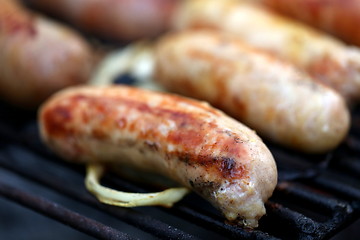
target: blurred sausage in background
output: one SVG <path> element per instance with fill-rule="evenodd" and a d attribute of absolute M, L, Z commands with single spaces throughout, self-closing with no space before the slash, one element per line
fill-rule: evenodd
<path fill-rule="evenodd" d="M 360 32 L 358 24 L 360 23 L 360 1 L 356 0 L 278 0 L 256 0 L 261 3 L 282 14 L 302 21 L 308 24 L 334 35 L 348 43 L 360 46 Z"/>
<path fill-rule="evenodd" d="M 348 109 L 342 97 L 335 91 L 314 81 L 306 74 L 299 71 L 291 65 L 263 52 L 248 46 L 237 38 L 214 31 L 200 30 L 169 34 L 159 41 L 155 53 L 155 79 L 168 90 L 188 96 L 207 101 L 257 131 L 259 135 L 288 147 L 310 153 L 320 153 L 328 151 L 338 146 L 342 141 L 349 130 L 350 118 Z"/>
<path fill-rule="evenodd" d="M 260 5 L 244 0 L 224 0 L 220 1 L 206 0 L 185 0 L 176 13 L 174 24 L 174 29 L 180 30 L 190 28 L 196 29 L 207 28 L 219 30 L 234 35 L 238 37 L 247 43 L 256 47 L 267 51 L 282 59 L 290 62 L 299 68 L 307 72 L 317 80 L 335 89 L 344 96 L 348 103 L 358 102 L 360 99 L 360 49 L 353 47 L 349 47 L 339 40 L 326 34 L 299 22 L 281 16 Z"/>
<path fill-rule="evenodd" d="M 21 6 L 17 1 L 9 0 L 0 0 L 0 95 L 2 99 L 7 101 L 12 104 L 25 108 L 32 108 L 36 107 L 48 97 L 55 92 L 67 86 L 88 82 L 93 62 L 92 48 L 88 44 L 81 36 L 73 30 L 36 14 Z"/>
<path fill-rule="evenodd" d="M 95 36 L 117 41 L 129 41 L 155 37 L 167 30 L 170 25 L 174 10 L 176 9 L 179 0 L 88 0 L 27 0 L 31 5 L 47 13 L 50 13 L 57 17 L 61 18 L 78 27 L 78 28 Z"/>

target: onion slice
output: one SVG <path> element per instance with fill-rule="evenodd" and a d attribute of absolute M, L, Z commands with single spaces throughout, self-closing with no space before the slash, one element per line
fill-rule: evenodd
<path fill-rule="evenodd" d="M 105 171 L 105 167 L 99 164 L 92 163 L 87 165 L 87 168 L 85 181 L 85 185 L 88 191 L 95 195 L 100 202 L 110 205 L 125 207 L 153 206 L 158 205 L 166 207 L 172 207 L 174 203 L 180 201 L 184 196 L 190 192 L 190 190 L 186 188 L 182 187 L 176 188 L 170 188 L 166 190 L 160 192 L 150 193 L 132 193 L 119 191 L 109 188 L 105 187 L 100 184 L 100 180 L 103 175 Z"/>

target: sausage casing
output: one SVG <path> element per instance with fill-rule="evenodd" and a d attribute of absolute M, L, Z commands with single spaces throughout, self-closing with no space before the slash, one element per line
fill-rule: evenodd
<path fill-rule="evenodd" d="M 49 13 L 66 20 L 72 24 L 87 32 L 100 37 L 118 41 L 129 41 L 144 38 L 149 38 L 154 37 L 162 33 L 168 29 L 173 12 L 177 4 L 178 0 L 54 0 L 50 1 L 46 0 L 30 0 L 33 6 L 37 7 L 43 11 Z"/>
<path fill-rule="evenodd" d="M 277 172 L 274 160 L 270 152 L 260 138 L 251 130 L 228 116 L 204 103 L 178 96 L 121 86 L 100 87 L 89 86 L 85 87 L 75 87 L 61 91 L 45 103 L 40 110 L 39 117 L 42 138 L 49 147 L 65 158 L 77 162 L 90 162 L 94 161 L 106 163 L 128 164 L 143 169 L 157 172 L 175 180 L 196 192 L 208 200 L 225 215 L 227 219 L 251 227 L 256 227 L 258 219 L 265 214 L 264 202 L 271 196 L 277 181 Z"/>
<path fill-rule="evenodd" d="M 290 62 L 299 68 L 305 71 L 319 81 L 337 90 L 350 103 L 356 102 L 360 100 L 360 52 L 358 48 L 345 46 L 343 43 L 325 34 L 298 22 L 282 17 L 258 5 L 253 4 L 243 0 L 225 0 L 221 1 L 203 0 L 185 0 L 177 12 L 174 22 L 175 29 L 196 28 L 207 28 L 220 30 L 237 36 L 247 43 L 256 47 L 267 51 L 278 57 Z"/>
<path fill-rule="evenodd" d="M 323 30 L 338 37 L 348 43 L 360 46 L 360 32 L 356 23 L 360 22 L 360 2 L 357 0 L 347 0 L 346 2 L 339 0 L 290 0 L 292 1 L 284 0 L 258 0 L 258 1 L 276 11 L 287 16 L 300 20 L 310 25 Z"/>
<path fill-rule="evenodd" d="M 157 44 L 155 52 L 155 74 L 154 79 L 168 90 L 195 98 L 205 100 L 254 129 L 262 136 L 273 141 L 295 149 L 311 153 L 319 153 L 328 151 L 338 146 L 347 134 L 350 123 L 349 111 L 342 97 L 335 91 L 323 85 L 316 83 L 306 74 L 299 71 L 291 65 L 256 49 L 252 48 L 233 36 L 225 35 L 217 31 L 197 30 L 172 33 L 162 37 Z"/>
<path fill-rule="evenodd" d="M 92 52 L 91 48 L 81 36 L 72 30 L 35 14 L 24 8 L 15 1 L 7 0 L 0 0 L 0 97 L 15 105 L 27 108 L 32 108 L 37 106 L 49 96 L 56 91 L 67 86 L 83 83 L 87 81 L 91 71 L 92 61 Z"/>

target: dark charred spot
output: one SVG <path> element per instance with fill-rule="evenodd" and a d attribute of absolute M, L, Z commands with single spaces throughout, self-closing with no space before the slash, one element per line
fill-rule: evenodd
<path fill-rule="evenodd" d="M 175 153 L 174 155 L 177 157 L 178 161 L 184 162 L 187 166 L 196 167 L 200 166 L 204 168 L 208 172 L 212 174 L 217 174 L 224 178 L 230 179 L 239 178 L 243 178 L 247 176 L 248 172 L 244 166 L 236 162 L 233 158 L 227 157 L 214 157 L 209 155 L 205 155 L 197 154 L 198 155 L 191 154 L 187 154 Z"/>
<path fill-rule="evenodd" d="M 231 176 L 233 175 L 235 170 L 236 170 L 236 163 L 234 159 L 230 158 L 229 158 L 223 157 L 225 158 L 222 158 L 220 166 L 220 171 L 222 172 L 223 176 Z"/>
<path fill-rule="evenodd" d="M 191 119 L 192 119 L 191 114 L 183 112 L 168 110 L 169 109 L 164 109 L 161 111 L 163 115 L 164 114 L 168 115 L 170 119 L 177 120 L 181 123 L 178 125 L 181 125 L 183 127 L 187 125 Z"/>
<path fill-rule="evenodd" d="M 211 181 L 205 181 L 201 175 L 193 180 L 190 180 L 189 182 L 192 187 L 194 191 L 203 196 L 209 196 L 211 195 L 219 189 L 220 185 L 220 183 L 218 183 Z"/>
<path fill-rule="evenodd" d="M 226 130 L 222 132 L 224 133 L 228 136 L 231 137 L 232 136 L 232 132 L 228 130 Z"/>
<path fill-rule="evenodd" d="M 189 183 L 191 187 L 194 187 L 194 182 L 191 180 L 189 180 Z"/>
<path fill-rule="evenodd" d="M 155 152 L 159 151 L 159 146 L 154 142 L 149 141 L 145 141 L 144 143 L 146 147 L 148 147 L 150 150 Z"/>
<path fill-rule="evenodd" d="M 243 143 L 243 142 L 239 137 L 235 137 L 233 138 L 235 143 Z"/>
<path fill-rule="evenodd" d="M 166 161 L 170 161 L 171 157 L 172 158 L 171 154 L 167 153 L 166 153 L 164 157 Z"/>
<path fill-rule="evenodd" d="M 145 150 L 142 148 L 138 148 L 138 151 L 143 155 L 145 155 Z"/>
<path fill-rule="evenodd" d="M 136 140 L 129 138 L 125 139 L 122 139 L 120 140 L 116 143 L 119 148 L 134 148 L 138 146 L 138 144 Z"/>
<path fill-rule="evenodd" d="M 238 136 L 234 135 L 233 134 L 231 131 L 227 130 L 223 131 L 220 131 L 218 132 L 223 133 L 230 137 L 232 137 L 232 138 L 235 144 L 236 143 L 243 143 L 243 141 Z"/>
<path fill-rule="evenodd" d="M 68 121 L 72 119 L 72 118 L 71 114 L 68 108 L 67 107 L 59 106 L 53 109 L 54 116 L 55 115 L 59 120 Z"/>
<path fill-rule="evenodd" d="M 178 126 L 179 128 L 183 128 L 186 127 L 187 123 L 185 121 L 181 122 Z"/>
<path fill-rule="evenodd" d="M 179 154 L 178 156 L 178 160 L 187 164 L 188 164 L 192 163 L 190 162 L 190 158 L 189 154 Z"/>

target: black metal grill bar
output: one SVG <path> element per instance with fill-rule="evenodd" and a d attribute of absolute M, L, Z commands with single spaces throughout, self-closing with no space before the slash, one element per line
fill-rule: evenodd
<path fill-rule="evenodd" d="M 142 230 L 151 234 L 161 239 L 196 239 L 196 237 L 182 231 L 158 220 L 128 208 L 119 208 L 106 205 L 99 203 L 96 199 L 86 192 L 83 185 L 73 187 L 68 184 L 63 184 L 62 179 L 58 179 L 55 175 L 43 171 L 35 166 L 29 169 L 29 166 L 25 167 L 18 161 L 9 160 L 0 156 L 0 166 L 29 179 L 49 188 L 50 189 L 55 190 L 73 199 L 97 208 L 102 210 L 115 217 Z"/>
<path fill-rule="evenodd" d="M 359 187 L 355 187 L 339 181 L 334 176 L 330 177 L 329 175 L 329 177 L 323 176 L 325 177 L 320 177 L 312 180 L 311 183 L 315 186 L 319 187 L 325 190 L 332 192 L 332 193 L 345 198 L 360 201 L 360 189 Z"/>
<path fill-rule="evenodd" d="M 319 175 L 328 168 L 330 162 L 331 162 L 333 154 L 329 153 L 324 155 L 319 155 L 313 156 L 299 153 L 291 151 L 286 151 L 278 146 L 274 146 L 270 144 L 268 144 L 273 155 L 277 163 L 278 167 L 278 182 L 289 181 L 296 181 L 302 179 L 311 179 Z"/>
<path fill-rule="evenodd" d="M 253 230 L 245 229 L 235 226 L 230 225 L 224 222 L 224 220 L 217 217 L 212 216 L 208 214 L 204 214 L 199 211 L 183 205 L 179 204 L 168 210 L 169 211 L 189 221 L 194 222 L 199 225 L 205 228 L 211 229 L 219 233 L 224 236 L 234 239 L 240 239 L 269 240 L 274 240 L 279 239 L 265 232 L 258 230 Z"/>
<path fill-rule="evenodd" d="M 282 193 L 284 198 L 290 198 L 298 204 L 300 203 L 307 206 L 313 210 L 320 211 L 324 214 L 334 215 L 335 212 L 341 212 L 346 215 L 350 214 L 351 210 L 346 208 L 350 208 L 350 205 L 343 201 L 339 201 L 339 200 L 327 195 L 321 194 L 315 191 L 311 188 L 305 186 L 299 183 L 293 183 L 285 182 L 278 184 L 276 194 Z"/>
<path fill-rule="evenodd" d="M 292 210 L 279 204 L 269 201 L 267 204 L 268 209 L 270 210 L 266 219 L 264 219 L 263 223 L 265 226 L 265 230 L 283 239 L 311 239 L 315 240 L 318 239 L 322 239 L 333 234 L 333 232 L 339 224 L 338 222 L 334 223 L 333 228 L 328 224 L 324 223 L 320 223 L 312 219 L 307 217 L 300 213 Z"/>
<path fill-rule="evenodd" d="M 360 145 L 359 147 L 359 152 L 356 157 L 352 156 L 349 156 L 345 158 L 339 157 L 332 161 L 332 168 L 336 169 L 339 171 L 345 172 L 348 174 L 346 175 L 351 175 L 352 177 L 357 178 L 360 176 L 360 163 L 359 159 L 360 153 Z"/>
<path fill-rule="evenodd" d="M 360 139 L 356 136 L 353 134 L 349 134 L 345 142 L 345 143 L 349 149 L 350 148 L 353 151 L 359 153 L 360 151 Z M 358 131 L 360 131 L 359 129 Z"/>
<path fill-rule="evenodd" d="M 1 195 L 17 203 L 58 221 L 82 232 L 99 239 L 109 240 L 122 239 L 135 239 L 127 234 L 105 225 L 92 219 L 86 217 L 70 210 L 62 206 L 52 202 L 48 200 L 26 192 L 9 185 L 0 182 L 0 195 Z"/>
<path fill-rule="evenodd" d="M 356 213 L 353 209 L 351 204 L 325 195 L 321 195 L 309 190 L 303 189 L 305 188 L 298 184 L 280 184 L 277 190 L 281 192 L 282 191 L 294 198 L 296 198 L 296 203 L 298 206 L 301 201 L 305 205 L 314 205 L 311 207 L 315 212 L 324 211 L 330 215 L 325 222 L 318 222 L 301 215 L 301 214 L 286 208 L 280 207 L 280 212 L 276 213 L 281 215 L 280 219 L 290 219 L 288 220 L 298 219 L 294 222 L 300 223 L 300 225 L 294 225 L 291 223 L 296 229 L 304 229 L 302 236 L 303 237 L 307 238 L 306 234 L 310 234 L 312 238 L 317 235 L 324 237 L 333 235 L 333 234 L 341 229 L 344 224 L 349 222 L 356 217 Z M 314 233 L 310 230 L 308 229 L 314 229 Z M 274 206 L 278 206 L 275 203 Z"/>

